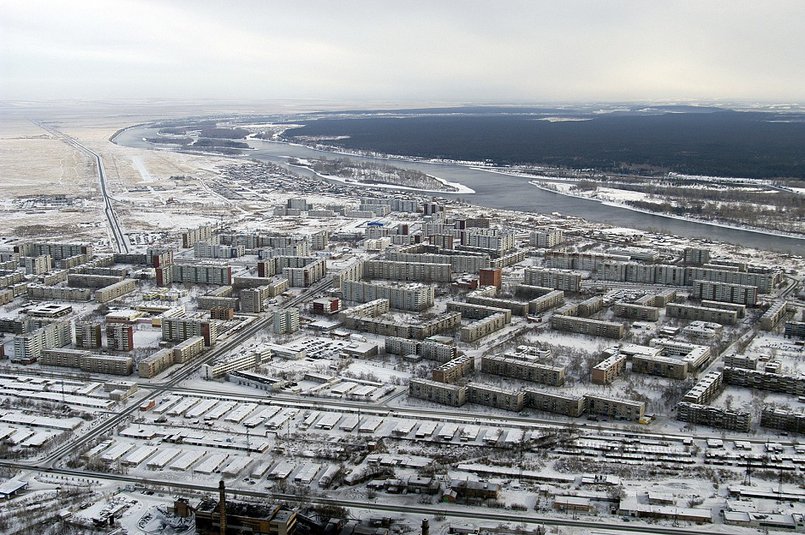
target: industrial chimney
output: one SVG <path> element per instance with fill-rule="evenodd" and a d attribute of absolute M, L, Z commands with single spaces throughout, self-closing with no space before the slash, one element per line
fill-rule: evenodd
<path fill-rule="evenodd" d="M 220 535 L 226 535 L 227 528 L 226 521 L 226 509 L 225 488 L 225 484 L 223 480 L 220 480 L 219 485 L 219 509 L 220 531 Z"/>

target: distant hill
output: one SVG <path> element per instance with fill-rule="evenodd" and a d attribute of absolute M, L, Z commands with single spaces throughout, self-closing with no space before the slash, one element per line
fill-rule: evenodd
<path fill-rule="evenodd" d="M 284 137 L 290 140 L 303 136 L 349 136 L 326 143 L 348 148 L 419 157 L 482 161 L 489 160 L 498 164 L 540 164 L 616 172 L 648 171 L 757 178 L 805 178 L 805 114 L 726 110 L 710 107 L 672 106 L 630 107 L 603 109 L 593 106 L 579 109 L 491 107 L 339 112 L 336 116 L 324 114 L 294 122 L 305 126 L 286 130 Z"/>

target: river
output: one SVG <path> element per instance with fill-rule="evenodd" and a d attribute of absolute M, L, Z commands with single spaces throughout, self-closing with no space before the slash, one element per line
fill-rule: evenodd
<path fill-rule="evenodd" d="M 388 164 L 403 168 L 417 170 L 453 182 L 459 182 L 474 190 L 475 194 L 433 194 L 442 197 L 460 197 L 467 202 L 491 208 L 540 213 L 557 212 L 611 225 L 664 233 L 683 237 L 702 238 L 767 250 L 805 255 L 805 240 L 792 237 L 773 235 L 659 216 L 604 204 L 596 201 L 567 196 L 541 189 L 529 184 L 529 178 L 516 177 L 470 167 L 466 165 L 447 163 L 432 163 L 401 160 L 386 160 L 364 157 L 348 156 L 352 159 Z M 287 165 L 288 157 L 303 158 L 344 157 L 338 153 L 314 150 L 303 146 L 260 140 L 248 140 L 255 150 L 248 152 L 247 157 L 279 164 L 298 174 L 313 175 L 313 172 Z M 120 132 L 115 138 L 115 142 L 123 146 L 138 148 L 154 148 L 142 138 L 157 137 L 156 129 L 138 126 Z"/>

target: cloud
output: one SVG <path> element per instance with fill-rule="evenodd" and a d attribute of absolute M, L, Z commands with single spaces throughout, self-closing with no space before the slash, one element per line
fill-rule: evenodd
<path fill-rule="evenodd" d="M 790 1 L 749 2 L 720 0 L 708 2 L 570 1 L 563 2 L 497 1 L 384 2 L 362 1 L 280 3 L 246 0 L 226 6 L 214 1 L 32 1 L 6 3 L 0 14 L 0 98 L 207 98 L 248 99 L 295 98 L 478 101 L 709 99 L 805 100 L 805 77 L 799 52 L 805 48 L 805 34 L 799 27 L 805 16 L 805 3 Z"/>

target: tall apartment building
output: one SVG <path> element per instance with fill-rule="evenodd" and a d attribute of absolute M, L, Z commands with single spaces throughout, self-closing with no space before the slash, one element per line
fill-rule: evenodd
<path fill-rule="evenodd" d="M 483 268 L 479 270 L 479 286 L 492 286 L 498 289 L 502 287 L 502 268 Z"/>
<path fill-rule="evenodd" d="M 294 307 L 283 309 L 274 312 L 273 321 L 273 332 L 279 335 L 292 333 L 299 330 L 299 309 Z"/>
<path fill-rule="evenodd" d="M 512 230 L 508 230 L 484 228 L 467 228 L 464 234 L 462 244 L 467 247 L 478 249 L 488 250 L 497 255 L 503 254 L 514 248 L 516 241 L 515 232 Z"/>
<path fill-rule="evenodd" d="M 102 343 L 101 328 L 101 324 L 85 321 L 75 323 L 75 328 L 76 346 L 80 348 L 100 348 Z"/>
<path fill-rule="evenodd" d="M 683 256 L 683 260 L 686 265 L 701 265 L 710 262 L 710 253 L 709 249 L 701 248 L 688 247 L 684 249 Z"/>
<path fill-rule="evenodd" d="M 11 361 L 26 364 L 34 363 L 41 356 L 44 349 L 63 347 L 72 343 L 72 332 L 70 323 L 62 321 L 48 324 L 29 333 L 19 335 L 14 337 L 14 357 Z"/>
<path fill-rule="evenodd" d="M 230 245 L 212 244 L 205 241 L 198 241 L 193 246 L 195 258 L 226 258 L 224 259 L 236 258 L 245 255 L 246 248 L 242 245 Z"/>
<path fill-rule="evenodd" d="M 749 286 L 756 286 L 759 293 L 770 293 L 781 276 L 777 273 L 738 272 L 727 269 L 710 269 L 702 267 L 689 267 L 687 270 L 687 279 L 689 286 L 694 281 L 702 281 L 717 282 Z"/>
<path fill-rule="evenodd" d="M 754 286 L 750 286 L 737 284 L 695 280 L 693 283 L 693 289 L 692 293 L 693 297 L 700 299 L 741 304 L 749 306 L 756 306 L 758 298 L 758 288 Z"/>
<path fill-rule="evenodd" d="M 213 285 L 232 285 L 232 268 L 228 265 L 208 263 L 198 263 L 196 264 L 174 264 L 159 268 L 156 268 L 156 277 L 158 286 L 164 286 L 173 283 L 208 284 Z"/>
<path fill-rule="evenodd" d="M 708 373 L 697 382 L 683 397 L 684 402 L 696 404 L 706 404 L 717 396 L 723 388 L 724 382 L 724 376 L 723 372 L 717 371 L 713 371 Z"/>
<path fill-rule="evenodd" d="M 135 326 L 131 324 L 121 323 L 110 323 L 106 325 L 107 348 L 114 351 L 130 351 L 134 349 L 134 334 Z"/>
<path fill-rule="evenodd" d="M 531 268 L 527 268 L 524 273 L 524 283 L 527 285 L 547 287 L 568 292 L 580 292 L 581 284 L 582 277 L 581 273 L 569 271 L 553 269 Z"/>
<path fill-rule="evenodd" d="M 451 264 L 437 264 L 405 262 L 400 262 L 377 260 L 370 260 L 363 263 L 363 277 L 369 279 L 381 279 L 424 282 L 451 282 L 452 279 Z"/>
<path fill-rule="evenodd" d="M 181 342 L 195 336 L 203 336 L 206 347 L 214 345 L 217 339 L 217 322 L 213 320 L 200 319 L 196 318 L 162 318 L 162 340 L 166 341 Z"/>
<path fill-rule="evenodd" d="M 152 378 L 168 368 L 174 364 L 174 353 L 172 348 L 165 348 L 156 352 L 141 360 L 138 364 L 138 375 L 143 378 Z"/>
<path fill-rule="evenodd" d="M 26 243 L 14 246 L 14 252 L 22 256 L 37 256 L 48 255 L 54 260 L 58 261 L 70 257 L 81 255 L 93 256 L 93 249 L 92 245 L 84 244 L 55 243 L 44 243 L 34 242 L 32 243 Z"/>
<path fill-rule="evenodd" d="M 564 234 L 561 229 L 551 228 L 546 228 L 540 229 L 531 232 L 529 236 L 529 241 L 530 245 L 542 248 L 550 248 L 564 242 Z"/>
<path fill-rule="evenodd" d="M 24 257 L 23 262 L 26 274 L 31 275 L 38 275 L 46 273 L 50 271 L 52 263 L 51 255 L 41 255 L 33 257 L 28 256 Z"/>
<path fill-rule="evenodd" d="M 435 287 L 419 284 L 397 285 L 374 284 L 352 281 L 344 281 L 342 284 L 343 300 L 363 303 L 379 299 L 389 299 L 390 308 L 413 311 L 424 311 L 434 305 Z"/>
<path fill-rule="evenodd" d="M 189 248 L 194 246 L 196 242 L 202 241 L 211 242 L 213 238 L 213 230 L 211 226 L 207 225 L 203 225 L 194 229 L 190 229 L 182 233 L 182 248 Z"/>

